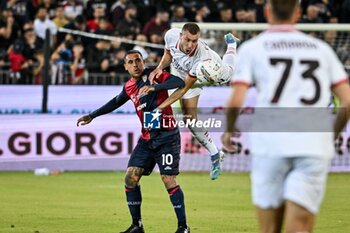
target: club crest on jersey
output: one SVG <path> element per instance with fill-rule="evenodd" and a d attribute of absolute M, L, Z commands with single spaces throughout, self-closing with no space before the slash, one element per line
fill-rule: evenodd
<path fill-rule="evenodd" d="M 133 103 L 137 103 L 139 100 L 137 95 L 133 94 L 132 95 L 131 93 L 130 98 Z"/>
<path fill-rule="evenodd" d="M 143 75 L 142 78 L 143 82 L 146 82 L 148 78 L 147 79 L 147 75 Z"/>

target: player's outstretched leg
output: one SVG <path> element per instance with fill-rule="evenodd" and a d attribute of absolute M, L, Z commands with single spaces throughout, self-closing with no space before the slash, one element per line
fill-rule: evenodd
<path fill-rule="evenodd" d="M 211 162 L 211 167 L 210 176 L 211 180 L 216 180 L 219 176 L 221 173 L 221 165 L 224 159 L 225 155 L 223 151 L 218 149 L 215 144 L 212 140 L 210 136 L 208 131 L 204 131 L 203 128 L 197 129 L 199 128 L 189 126 L 189 128 L 193 135 L 201 144 L 203 146 L 207 149 L 210 154 Z"/>
<path fill-rule="evenodd" d="M 236 54 L 237 54 L 236 51 L 237 47 L 240 42 L 241 41 L 230 33 L 229 33 L 224 36 L 224 39 L 227 45 L 227 49 L 223 57 L 223 64 L 224 64 L 228 65 L 231 69 L 229 76 L 229 78 L 230 80 L 233 75 L 234 67 L 235 66 Z"/>
<path fill-rule="evenodd" d="M 211 157 L 212 165 L 210 175 L 211 180 L 216 180 L 221 173 L 221 164 L 224 158 L 224 154 L 221 150 L 220 152 L 217 147 L 211 138 L 208 131 L 203 127 L 198 127 L 190 125 L 188 127 L 194 137 L 199 141 L 201 145 L 207 149 Z M 197 119 L 197 110 L 199 95 L 188 99 L 182 99 L 182 109 L 185 116 L 184 121 L 190 120 Z M 219 161 L 216 157 L 220 157 Z"/>
<path fill-rule="evenodd" d="M 212 168 L 211 167 L 210 178 L 213 180 L 217 179 L 218 177 L 221 173 L 221 166 L 225 156 L 224 152 L 221 150 L 216 154 L 211 156 Z"/>
<path fill-rule="evenodd" d="M 239 43 L 240 43 L 240 39 L 239 39 L 232 34 L 233 33 L 229 33 L 225 35 L 224 38 L 227 45 L 234 44 L 236 44 L 236 48 Z"/>
<path fill-rule="evenodd" d="M 229 33 L 224 36 L 224 39 L 227 45 L 227 49 L 223 57 L 223 64 L 229 67 L 229 69 L 226 69 L 223 65 L 223 69 L 225 69 L 225 77 L 222 78 L 226 81 L 224 83 L 230 82 L 231 78 L 232 78 L 235 66 L 235 62 L 237 53 L 236 52 L 237 46 L 240 42 L 240 40 L 232 35 L 233 34 Z"/>

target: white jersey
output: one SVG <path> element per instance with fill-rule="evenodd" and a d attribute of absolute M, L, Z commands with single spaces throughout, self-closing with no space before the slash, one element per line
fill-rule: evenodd
<path fill-rule="evenodd" d="M 258 133 L 252 133 L 252 147 L 254 155 L 277 156 L 316 156 L 329 157 L 333 155 L 333 143 L 332 122 L 330 114 L 325 114 L 325 110 L 330 103 L 331 95 L 331 87 L 348 80 L 346 73 L 343 66 L 331 48 L 324 42 L 296 30 L 291 26 L 274 26 L 244 44 L 239 48 L 235 72 L 232 82 L 250 84 L 255 83 L 258 91 L 256 105 L 258 113 L 255 118 L 254 124 Z M 274 125 L 276 130 L 264 131 L 266 125 Z M 316 124 L 314 130 L 302 130 Z M 283 130 L 286 125 L 290 128 Z M 319 125 L 323 128 L 318 130 Z"/>
<path fill-rule="evenodd" d="M 197 48 L 190 54 L 188 55 L 182 52 L 179 47 L 179 43 L 181 30 L 176 28 L 168 30 L 164 37 L 165 41 L 165 48 L 170 51 L 172 58 L 172 64 L 178 74 L 177 74 L 180 78 L 184 79 L 188 73 L 191 77 L 196 77 L 196 68 L 199 62 L 204 60 L 211 59 L 216 60 L 222 66 L 222 61 L 220 56 L 216 52 L 209 48 L 207 44 L 200 39 L 199 39 Z"/>

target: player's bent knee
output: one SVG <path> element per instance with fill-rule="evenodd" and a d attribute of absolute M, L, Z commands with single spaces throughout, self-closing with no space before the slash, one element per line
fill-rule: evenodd
<path fill-rule="evenodd" d="M 138 183 L 142 175 L 143 170 L 142 168 L 134 167 L 129 167 L 127 170 L 125 177 L 125 186 L 129 188 L 135 188 Z"/>
<path fill-rule="evenodd" d="M 164 183 L 169 183 L 176 182 L 176 176 L 164 175 L 162 175 L 161 178 Z"/>
<path fill-rule="evenodd" d="M 137 183 L 138 183 L 137 179 L 136 179 L 128 174 L 126 174 L 125 177 L 125 186 L 129 188 L 133 188 L 136 187 Z"/>
<path fill-rule="evenodd" d="M 170 189 L 175 187 L 177 186 L 176 177 L 175 175 L 162 175 L 161 178 L 166 188 L 166 189 Z"/>

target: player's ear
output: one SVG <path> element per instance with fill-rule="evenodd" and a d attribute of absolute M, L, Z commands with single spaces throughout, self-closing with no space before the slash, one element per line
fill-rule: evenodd
<path fill-rule="evenodd" d="M 294 12 L 293 17 L 293 23 L 297 23 L 300 19 L 302 10 L 301 7 L 302 6 L 297 6 Z"/>
<path fill-rule="evenodd" d="M 128 70 L 127 69 L 127 65 L 125 61 L 124 62 L 124 67 L 127 72 Z"/>

